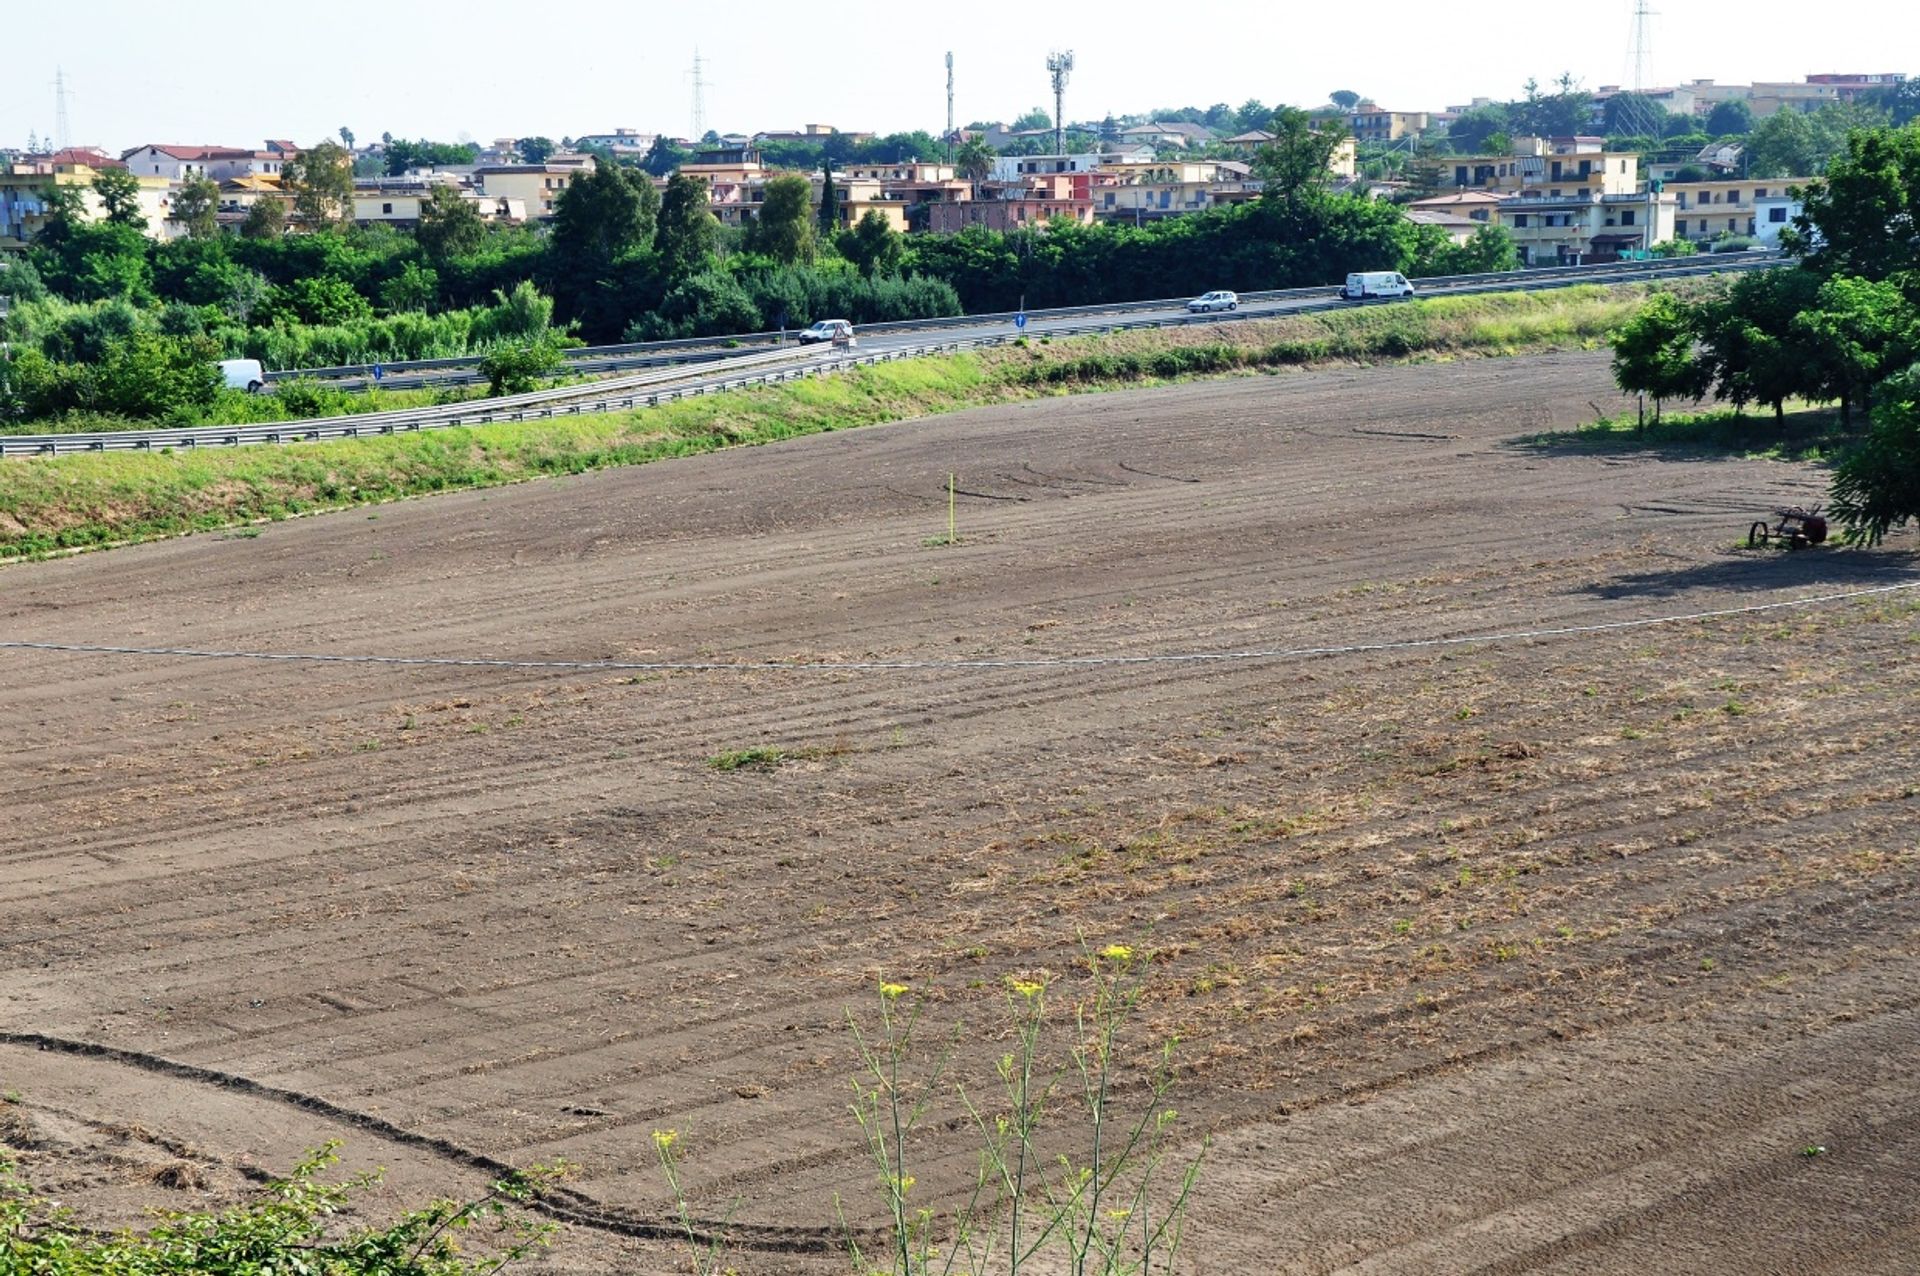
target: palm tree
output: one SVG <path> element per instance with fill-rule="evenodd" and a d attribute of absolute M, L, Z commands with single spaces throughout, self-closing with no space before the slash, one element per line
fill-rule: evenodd
<path fill-rule="evenodd" d="M 991 174 L 996 152 L 979 138 L 973 138 L 964 143 L 956 154 L 956 169 L 959 175 L 974 184 L 973 197 L 979 198 L 978 185 Z"/>

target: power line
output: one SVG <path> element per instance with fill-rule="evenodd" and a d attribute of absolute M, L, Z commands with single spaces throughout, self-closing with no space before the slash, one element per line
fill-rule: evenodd
<path fill-rule="evenodd" d="M 1741 606 L 1592 623 L 1447 637 L 1239 651 L 940 660 L 788 661 L 688 661 L 542 660 L 362 654 L 280 653 L 233 650 L 134 647 L 0 639 L 0 650 L 212 660 L 246 660 L 277 663 L 450 667 L 555 671 L 729 673 L 763 672 L 782 673 L 919 672 L 1098 668 L 1103 667 L 1240 663 L 1450 648 L 1608 633 L 1807 608 L 1920 589 L 1920 580 Z"/>

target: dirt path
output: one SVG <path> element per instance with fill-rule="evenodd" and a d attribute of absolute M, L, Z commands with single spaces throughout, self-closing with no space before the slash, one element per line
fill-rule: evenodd
<path fill-rule="evenodd" d="M 106 1045 L 323 1101 L 342 1118 L 190 1077 L 0 1044 L 0 1082 L 46 1130 L 39 1166 L 109 1213 L 149 1190 L 100 1149 L 129 1125 L 191 1150 L 212 1200 L 236 1165 L 274 1164 L 344 1128 L 356 1154 L 404 1166 L 403 1188 L 478 1174 L 384 1129 L 504 1162 L 567 1156 L 604 1221 L 643 1230 L 661 1217 L 650 1131 L 680 1129 L 699 1206 L 718 1215 L 738 1196 L 749 1272 L 828 1271 L 833 1193 L 870 1220 L 871 1182 L 843 1097 L 853 1059 L 843 1020 L 883 975 L 929 991 L 935 1023 L 971 1025 L 959 1065 L 976 1078 L 1003 1046 L 996 1008 L 1007 975 L 1053 972 L 1066 999 L 1081 938 L 1155 950 L 1141 1029 L 1182 1036 L 1184 1120 L 1217 1131 L 1194 1241 L 1203 1271 L 1896 1271 L 1913 1267 L 1915 912 L 1920 904 L 1915 600 L 1903 594 L 1858 604 L 1575 638 L 1294 660 L 872 673 L 650 675 L 0 654 L 0 1030 Z M 1268 377 L 1046 402 L 688 460 L 0 570 L 0 633 L 47 641 L 498 658 L 920 660 L 1205 652 L 1439 637 L 1704 610 L 1920 577 L 1909 552 L 1757 554 L 1733 548 L 1753 513 L 1822 491 L 1816 471 L 1768 462 L 1536 453 L 1511 440 L 1618 408 L 1598 355 Z M 570 1270 L 667 1269 L 666 1251 L 582 1228 L 559 1259 Z M 972 1153 L 951 1138 L 917 1150 L 932 1195 L 952 1189 Z M 774 770 L 716 770 L 709 757 L 749 748 L 784 751 Z M 962 544 L 944 548 L 947 474 L 956 473 Z"/>

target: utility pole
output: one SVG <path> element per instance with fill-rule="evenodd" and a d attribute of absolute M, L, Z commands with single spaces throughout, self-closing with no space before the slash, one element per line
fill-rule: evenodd
<path fill-rule="evenodd" d="M 1064 95 L 1069 76 L 1074 67 L 1074 54 L 1069 50 L 1064 52 L 1051 52 L 1047 59 L 1047 68 L 1051 77 L 1056 105 L 1054 124 L 1056 137 L 1055 154 L 1065 155 L 1064 136 L 1065 131 L 1064 110 Z"/>
<path fill-rule="evenodd" d="M 1652 29 L 1651 19 L 1658 15 L 1649 7 L 1648 0 L 1634 0 L 1631 38 L 1629 78 L 1634 99 L 1627 115 L 1619 123 L 1632 134 L 1652 136 L 1657 144 L 1660 139 L 1649 105 L 1645 100 L 1651 57 Z"/>
<path fill-rule="evenodd" d="M 954 105 L 954 54 L 950 51 L 945 54 L 945 63 L 947 75 L 946 86 L 946 129 L 948 137 L 953 134 L 956 127 Z"/>

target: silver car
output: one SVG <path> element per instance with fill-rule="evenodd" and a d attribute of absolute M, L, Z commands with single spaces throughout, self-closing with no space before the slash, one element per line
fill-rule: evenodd
<path fill-rule="evenodd" d="M 1237 310 L 1239 300 L 1236 293 L 1226 290 L 1216 290 L 1205 293 L 1186 304 L 1190 313 L 1205 313 Z"/>

